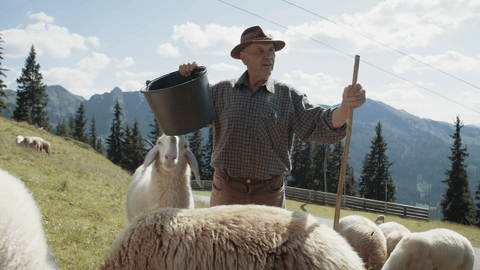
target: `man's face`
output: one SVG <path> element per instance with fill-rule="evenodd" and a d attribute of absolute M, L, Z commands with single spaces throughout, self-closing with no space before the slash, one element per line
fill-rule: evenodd
<path fill-rule="evenodd" d="M 275 56 L 275 48 L 273 43 L 255 43 L 246 47 L 240 54 L 240 56 L 243 62 L 247 67 L 250 76 L 268 78 L 271 74 L 274 68 Z"/>

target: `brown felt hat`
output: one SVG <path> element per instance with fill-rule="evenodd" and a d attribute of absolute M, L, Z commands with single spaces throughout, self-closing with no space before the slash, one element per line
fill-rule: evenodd
<path fill-rule="evenodd" d="M 241 38 L 240 44 L 235 47 L 231 52 L 231 56 L 236 59 L 240 59 L 240 52 L 246 47 L 251 44 L 256 43 L 273 43 L 275 47 L 275 51 L 278 51 L 284 48 L 286 42 L 279 40 L 273 40 L 273 37 L 264 33 L 262 29 L 258 26 L 254 26 L 247 29 L 242 33 Z"/>

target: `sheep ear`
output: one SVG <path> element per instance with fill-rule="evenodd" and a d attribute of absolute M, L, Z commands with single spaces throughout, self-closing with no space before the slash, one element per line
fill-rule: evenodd
<path fill-rule="evenodd" d="M 159 154 L 159 152 L 158 145 L 155 145 L 146 155 L 144 161 L 144 168 L 146 168 L 152 164 L 155 159 L 156 159 Z"/>
<path fill-rule="evenodd" d="M 189 165 L 193 172 L 194 172 L 197 183 L 202 189 L 203 187 L 200 182 L 199 167 L 196 159 L 193 153 L 187 148 L 185 153 L 186 159 Z"/>

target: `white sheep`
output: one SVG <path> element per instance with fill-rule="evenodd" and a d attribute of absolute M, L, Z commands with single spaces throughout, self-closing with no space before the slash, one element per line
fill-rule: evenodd
<path fill-rule="evenodd" d="M 139 214 L 119 236 L 115 242 L 101 269 L 194 269 L 201 270 L 220 269 L 224 270 L 237 269 L 320 269 L 363 270 L 363 263 L 351 246 L 333 229 L 318 222 L 316 218 L 306 213 L 290 211 L 282 208 L 259 205 L 223 205 L 209 208 L 192 209 L 161 208 L 152 212 Z"/>
<path fill-rule="evenodd" d="M 137 215 L 142 212 L 149 211 L 156 208 L 163 207 L 188 208 L 194 208 L 194 201 L 190 183 L 191 172 L 187 165 L 194 171 L 197 182 L 200 186 L 198 164 L 195 157 L 188 147 L 188 143 L 184 135 L 178 136 L 172 136 L 162 135 L 157 141 L 155 146 L 147 153 L 144 163 L 136 170 L 133 176 L 127 192 L 126 203 L 126 208 L 127 216 L 130 222 Z"/>
<path fill-rule="evenodd" d="M 375 223 L 380 223 L 380 220 L 383 224 L 385 221 L 385 216 L 383 215 L 378 215 L 375 221 Z"/>
<path fill-rule="evenodd" d="M 362 259 L 367 269 L 378 270 L 382 268 L 387 258 L 387 253 L 386 240 L 384 235 L 374 222 L 362 216 L 354 215 L 344 217 L 339 220 L 338 229 L 339 234 L 343 236 L 358 254 Z"/>
<path fill-rule="evenodd" d="M 387 249 L 387 253 L 389 257 L 391 253 L 392 253 L 398 243 L 404 236 L 409 234 L 411 233 L 409 229 L 408 229 L 402 225 L 396 222 L 386 222 L 388 223 L 383 223 L 378 226 L 383 233 L 386 239 Z"/>
<path fill-rule="evenodd" d="M 24 139 L 24 137 L 20 135 L 18 135 L 15 140 L 16 144 L 18 145 L 22 144 L 22 143 Z"/>
<path fill-rule="evenodd" d="M 412 233 L 407 235 L 401 240 L 393 251 L 383 267 L 384 270 L 472 270 L 474 265 L 475 254 L 472 246 L 468 239 L 457 233 L 448 229 L 434 229 L 426 232 Z"/>
<path fill-rule="evenodd" d="M 23 182 L 0 168 L 0 269 L 58 269 L 55 262 L 55 259 L 51 253 L 46 241 L 42 225 L 41 216 L 40 212 L 32 196 L 28 191 Z"/>
<path fill-rule="evenodd" d="M 43 140 L 41 149 L 45 150 L 46 154 L 50 156 L 51 148 L 50 143 L 46 141 L 44 141 Z"/>

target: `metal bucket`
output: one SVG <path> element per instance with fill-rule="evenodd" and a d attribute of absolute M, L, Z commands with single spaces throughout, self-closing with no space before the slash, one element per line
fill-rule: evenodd
<path fill-rule="evenodd" d="M 182 76 L 179 71 L 173 72 L 155 79 L 151 82 L 147 81 L 147 85 L 140 90 L 144 95 L 162 131 L 167 135 L 182 135 L 196 131 L 204 127 L 212 122 L 214 118 L 214 109 L 207 76 L 207 71 L 206 67 L 201 66 L 194 69 L 189 77 Z"/>

